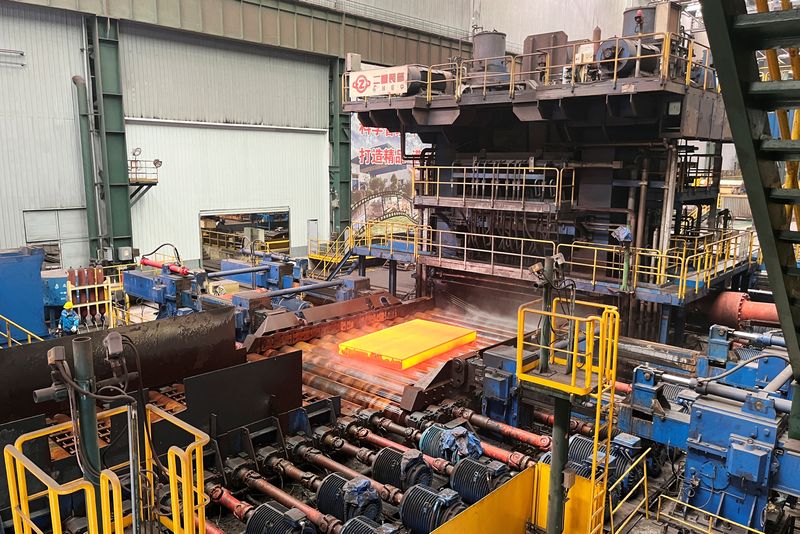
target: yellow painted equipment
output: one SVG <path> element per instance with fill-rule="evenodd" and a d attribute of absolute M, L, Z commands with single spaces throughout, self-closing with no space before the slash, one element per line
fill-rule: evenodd
<path fill-rule="evenodd" d="M 414 320 L 381 330 L 339 344 L 339 353 L 344 356 L 369 358 L 385 366 L 404 370 L 457 347 L 476 340 L 476 331 L 469 329 L 421 319 Z"/>
<path fill-rule="evenodd" d="M 185 534 L 201 534 L 205 532 L 205 510 L 206 498 L 203 487 L 204 482 L 202 452 L 209 439 L 206 434 L 156 406 L 147 404 L 145 425 L 151 433 L 153 420 L 162 419 L 190 435 L 191 441 L 184 449 L 173 445 L 167 452 L 169 482 L 172 510 L 170 515 L 156 514 L 156 496 L 151 492 L 142 491 L 143 512 L 173 532 Z M 61 484 L 55 480 L 22 452 L 25 444 L 33 440 L 71 431 L 73 422 L 66 422 L 22 435 L 13 444 L 5 447 L 4 456 L 14 529 L 17 534 L 42 533 L 31 517 L 30 502 L 47 497 L 53 534 L 62 534 L 59 496 L 82 492 L 86 502 L 96 502 L 96 488 L 87 479 L 81 478 Z M 132 520 L 131 514 L 123 515 L 123 489 L 117 473 L 127 469 L 130 464 L 125 463 L 102 470 L 100 477 L 100 512 L 93 506 L 87 506 L 88 534 L 122 534 Z M 143 473 L 149 482 L 140 486 L 154 488 L 156 465 L 149 440 L 144 440 L 145 452 Z M 108 420 L 113 416 L 124 413 L 129 407 L 119 407 L 98 414 L 98 421 Z M 46 488 L 31 495 L 27 484 L 35 479 Z"/>

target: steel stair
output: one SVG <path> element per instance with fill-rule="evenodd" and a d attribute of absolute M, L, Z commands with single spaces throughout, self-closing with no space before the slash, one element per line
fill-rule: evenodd
<path fill-rule="evenodd" d="M 800 41 L 800 9 L 769 12 L 747 13 L 745 0 L 701 0 L 704 20 L 730 125 L 755 226 L 796 380 L 800 375 L 800 345 L 797 340 L 800 327 L 800 274 L 795 253 L 795 244 L 800 243 L 800 232 L 792 229 L 791 222 L 792 211 L 800 215 L 800 190 L 797 184 L 797 165 L 793 162 L 800 159 L 800 121 L 795 119 L 795 131 L 790 134 L 784 108 L 800 107 L 800 80 L 763 81 L 760 75 L 755 52 L 765 50 L 768 65 L 775 59 L 770 70 L 771 77 L 780 78 L 774 48 L 796 46 Z M 777 111 L 782 139 L 772 139 L 769 135 L 768 115 L 769 111 Z M 794 77 L 799 78 L 800 59 L 793 56 Z M 778 166 L 779 161 L 786 161 L 787 176 L 785 181 Z M 766 11 L 766 0 L 757 0 L 758 11 Z M 791 8 L 791 4 L 784 1 L 782 6 Z"/>

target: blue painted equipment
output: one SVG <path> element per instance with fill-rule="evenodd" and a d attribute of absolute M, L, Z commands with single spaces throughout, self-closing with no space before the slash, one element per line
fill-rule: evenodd
<path fill-rule="evenodd" d="M 632 394 L 620 408 L 618 428 L 660 445 L 686 450 L 686 455 L 680 499 L 696 507 L 759 530 L 766 530 L 766 522 L 781 520 L 783 505 L 777 501 L 771 506 L 771 499 L 800 496 L 800 481 L 795 474 L 800 466 L 800 445 L 789 439 L 786 431 L 791 402 L 780 397 L 772 385 L 763 391 L 733 387 L 713 378 L 693 378 L 665 373 L 652 367 L 640 366 L 635 369 Z M 747 378 L 746 365 L 730 375 L 731 379 L 742 371 Z M 779 375 L 777 381 L 788 381 L 792 376 Z M 777 354 L 767 357 L 783 362 Z"/>
<path fill-rule="evenodd" d="M 48 334 L 43 306 L 44 294 L 42 283 L 41 270 L 44 258 L 44 250 L 40 248 L 23 247 L 18 249 L 0 250 L 0 315 L 4 316 L 37 335 L 45 338 Z M 12 326 L 11 331 L 11 338 L 23 341 L 27 340 L 27 335 Z"/>

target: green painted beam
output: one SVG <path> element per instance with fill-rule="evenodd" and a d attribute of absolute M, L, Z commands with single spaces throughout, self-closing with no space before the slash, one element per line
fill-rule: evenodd
<path fill-rule="evenodd" d="M 777 195 L 776 191 L 782 187 L 782 176 L 776 163 L 769 158 L 791 155 L 793 147 L 781 141 L 771 140 L 761 141 L 769 132 L 767 111 L 753 107 L 753 100 L 747 92 L 760 78 L 755 50 L 770 40 L 769 35 L 778 35 L 787 29 L 781 24 L 770 25 L 761 18 L 746 31 L 745 26 L 755 20 L 748 15 L 744 0 L 701 0 L 705 24 L 728 118 L 752 214 L 768 276 L 795 378 L 800 377 L 800 308 L 797 301 L 800 296 L 800 279 L 793 274 L 796 264 L 792 235 L 787 233 L 789 226 L 785 201 L 793 199 L 793 194 Z M 800 438 L 800 425 L 791 425 L 790 436 Z M 750 32 L 751 39 L 745 39 L 746 32 Z M 777 196 L 785 197 L 779 202 Z"/>
<path fill-rule="evenodd" d="M 119 29 L 117 20 L 97 17 L 88 17 L 87 27 L 92 45 L 90 56 L 90 67 L 97 127 L 100 138 L 102 197 L 105 209 L 105 231 L 114 261 L 118 260 L 118 248 L 132 246 L 132 227 L 129 194 L 128 163 L 122 93 L 122 86 L 119 53 Z"/>
<path fill-rule="evenodd" d="M 330 150 L 329 181 L 331 196 L 331 234 L 337 234 L 351 224 L 351 175 L 350 114 L 342 111 L 341 77 L 344 69 L 344 61 L 339 59 L 332 59 L 329 63 L 329 136 Z"/>

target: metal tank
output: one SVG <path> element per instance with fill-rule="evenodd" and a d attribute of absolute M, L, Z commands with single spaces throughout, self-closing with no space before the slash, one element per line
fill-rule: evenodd
<path fill-rule="evenodd" d="M 506 53 L 506 34 L 501 32 L 493 31 L 484 31 L 475 34 L 473 37 L 473 71 L 482 72 L 485 70 L 489 72 L 506 72 L 507 68 L 503 57 Z M 476 60 L 488 59 L 488 61 L 478 61 Z"/>
<path fill-rule="evenodd" d="M 644 6 L 642 7 L 634 7 L 626 9 L 623 13 L 623 27 L 622 36 L 632 36 L 639 33 L 646 34 L 655 32 L 656 14 L 656 6 Z M 641 11 L 642 19 L 641 27 L 639 27 L 636 21 L 636 15 Z"/>

